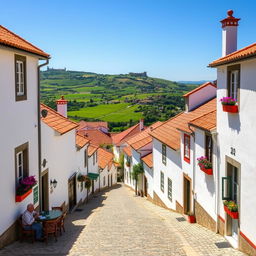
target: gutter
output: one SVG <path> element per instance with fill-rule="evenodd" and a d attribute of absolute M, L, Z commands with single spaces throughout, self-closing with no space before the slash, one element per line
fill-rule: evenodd
<path fill-rule="evenodd" d="M 44 66 L 49 64 L 49 59 L 46 59 L 46 62 L 40 65 L 38 65 L 37 76 L 38 74 L 37 95 L 37 104 L 38 122 L 38 168 L 39 186 L 39 209 L 41 212 L 42 208 L 42 190 L 41 171 L 41 164 L 42 160 L 41 151 L 41 120 L 40 101 L 40 68 Z"/>
<path fill-rule="evenodd" d="M 220 203 L 219 192 L 219 147 L 217 138 L 218 134 L 215 130 L 214 132 L 211 132 L 213 140 L 216 145 L 216 169 L 215 167 L 216 175 L 216 203 L 215 201 L 216 208 L 216 212 L 217 216 L 215 232 L 218 233 L 219 233 L 219 212 L 220 206 L 219 208 Z"/>

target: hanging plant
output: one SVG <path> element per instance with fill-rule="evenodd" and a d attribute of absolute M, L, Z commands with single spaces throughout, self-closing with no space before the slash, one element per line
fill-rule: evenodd
<path fill-rule="evenodd" d="M 87 176 L 85 176 L 85 181 L 84 179 L 85 183 L 85 188 L 88 189 L 91 187 L 91 181 L 89 177 Z"/>
<path fill-rule="evenodd" d="M 78 181 L 80 182 L 84 182 L 86 180 L 86 176 L 81 174 L 79 174 L 77 178 Z"/>

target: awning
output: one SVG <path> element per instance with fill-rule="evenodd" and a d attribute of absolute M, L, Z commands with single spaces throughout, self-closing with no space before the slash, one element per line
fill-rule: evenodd
<path fill-rule="evenodd" d="M 95 173 L 88 173 L 87 176 L 92 180 L 96 180 L 98 178 L 99 174 Z"/>

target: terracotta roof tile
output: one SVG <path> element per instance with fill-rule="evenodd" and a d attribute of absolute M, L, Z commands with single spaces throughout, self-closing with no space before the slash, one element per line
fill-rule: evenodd
<path fill-rule="evenodd" d="M 27 41 L 9 30 L 6 28 L 0 25 L 0 44 L 5 45 L 11 47 L 17 48 L 22 50 L 36 54 L 43 57 L 50 58 L 50 54 L 46 53 L 32 44 Z"/>
<path fill-rule="evenodd" d="M 205 87 L 210 85 L 216 88 L 216 85 L 210 82 L 207 82 L 199 86 L 193 90 L 183 95 L 183 97 L 187 97 L 192 94 L 196 92 Z"/>
<path fill-rule="evenodd" d="M 63 116 L 54 110 L 47 106 L 41 103 L 41 110 L 46 109 L 48 112 L 46 117 L 41 117 L 42 122 L 43 122 L 50 127 L 62 135 L 71 130 L 75 129 L 78 125 L 78 124 L 74 122 Z"/>
<path fill-rule="evenodd" d="M 98 147 L 98 146 L 90 144 L 88 148 L 88 156 L 90 157 L 91 156 L 97 151 Z"/>
<path fill-rule="evenodd" d="M 149 168 L 153 168 L 153 153 L 151 153 L 147 155 L 142 158 L 142 160 Z"/>
<path fill-rule="evenodd" d="M 91 122 L 81 121 L 78 123 L 79 125 L 77 129 L 78 130 L 85 128 L 91 129 L 95 129 L 98 128 L 103 127 L 108 129 L 108 123 L 106 122 Z"/>
<path fill-rule="evenodd" d="M 136 150 L 138 150 L 152 142 L 152 138 L 151 136 L 147 136 L 147 137 L 139 141 L 132 144 L 131 147 Z"/>
<path fill-rule="evenodd" d="M 98 151 L 98 163 L 99 167 L 103 169 L 108 165 L 109 169 L 110 168 L 113 162 L 113 154 L 105 150 L 106 149 L 99 148 Z"/>
<path fill-rule="evenodd" d="M 123 151 L 126 155 L 131 156 L 132 156 L 132 151 L 130 146 L 127 146 L 123 148 Z"/>
<path fill-rule="evenodd" d="M 210 131 L 216 128 L 216 110 L 215 110 L 200 117 L 195 119 L 188 123 L 191 125 L 205 130 Z"/>
<path fill-rule="evenodd" d="M 255 59 L 256 55 L 256 43 L 255 43 L 236 51 L 223 57 L 216 60 L 209 64 L 209 67 L 215 67 L 226 64 L 234 62 L 243 60 L 249 58 L 254 57 Z"/>
<path fill-rule="evenodd" d="M 78 131 L 78 133 L 83 136 L 90 140 L 92 144 L 97 145 L 103 145 L 103 144 L 107 145 L 112 144 L 112 137 L 107 134 L 98 130 L 82 130 Z"/>
<path fill-rule="evenodd" d="M 189 130 L 188 127 L 188 123 L 193 120 L 204 115 L 213 111 L 216 110 L 216 99 L 213 99 L 204 104 L 190 112 L 183 112 L 174 117 L 170 119 L 150 133 L 153 137 L 164 143 L 171 148 L 177 151 L 180 147 L 180 133 L 177 129 L 185 130 Z"/>
<path fill-rule="evenodd" d="M 83 136 L 79 134 L 76 134 L 76 146 L 79 148 L 83 148 L 88 142 L 89 144 L 89 140 Z"/>

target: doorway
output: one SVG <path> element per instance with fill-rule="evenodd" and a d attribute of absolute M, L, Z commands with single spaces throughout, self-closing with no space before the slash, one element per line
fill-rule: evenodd
<path fill-rule="evenodd" d="M 69 203 L 69 210 L 71 211 L 74 207 L 76 204 L 76 175 L 74 175 L 69 179 L 68 183 L 68 187 Z"/>
<path fill-rule="evenodd" d="M 42 173 L 42 204 L 41 208 L 43 208 L 40 210 L 44 211 L 48 211 L 49 209 L 49 186 L 48 173 L 48 169 L 46 170 Z"/>
<path fill-rule="evenodd" d="M 147 186 L 148 188 L 147 180 L 146 176 L 144 174 L 144 196 L 147 197 Z"/>
<path fill-rule="evenodd" d="M 112 186 L 113 180 L 112 173 L 111 176 L 111 188 Z"/>
<path fill-rule="evenodd" d="M 110 187 L 110 175 L 108 175 L 108 187 Z"/>
<path fill-rule="evenodd" d="M 184 175 L 183 185 L 184 183 L 183 188 L 183 200 L 184 210 L 184 214 L 187 214 L 191 212 L 191 179 L 189 177 L 185 176 Z"/>

